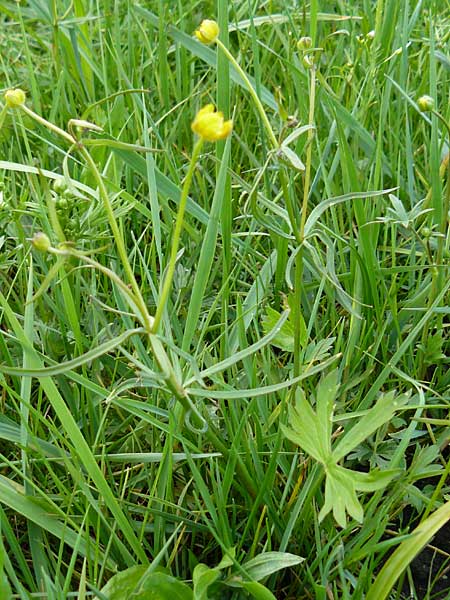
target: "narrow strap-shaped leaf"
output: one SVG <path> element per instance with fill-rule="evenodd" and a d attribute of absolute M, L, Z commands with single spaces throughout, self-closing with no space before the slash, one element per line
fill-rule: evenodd
<path fill-rule="evenodd" d="M 338 354 L 319 364 L 309 369 L 297 377 L 273 385 L 256 388 L 238 390 L 234 389 L 228 391 L 220 390 L 218 391 L 210 389 L 190 388 L 186 390 L 189 395 L 217 399 L 245 399 L 264 395 L 277 392 L 283 389 L 288 388 L 301 381 L 324 370 L 338 359 L 342 355 Z"/>
<path fill-rule="evenodd" d="M 255 343 L 249 346 L 241 351 L 218 363 L 200 372 L 200 378 L 209 377 L 226 369 L 249 356 L 251 356 L 271 342 L 273 339 L 279 332 L 289 315 L 289 310 L 283 312 L 274 327 L 270 332 Z M 187 384 L 193 382 L 192 378 Z"/>
<path fill-rule="evenodd" d="M 450 519 L 450 501 L 448 501 L 438 509 L 415 529 L 407 540 L 403 541 L 385 563 L 368 592 L 365 600 L 383 600 L 387 598 L 393 586 L 402 573 L 410 564 L 414 558 L 430 541 L 433 537 Z"/>
<path fill-rule="evenodd" d="M 374 191 L 360 192 L 353 192 L 325 200 L 319 203 L 311 212 L 305 224 L 305 236 L 309 235 L 321 216 L 328 208 L 349 200 L 361 199 L 375 197 L 384 195 L 396 190 L 398 188 L 390 188 L 390 189 Z"/>
<path fill-rule="evenodd" d="M 84 354 L 69 361 L 56 365 L 39 369 L 34 369 L 11 367 L 0 364 L 0 372 L 12 375 L 21 375 L 31 377 L 45 377 L 58 375 L 74 369 L 100 357 L 119 346 L 131 336 L 142 333 L 145 330 L 142 328 L 131 329 L 114 338 L 103 343 Z"/>

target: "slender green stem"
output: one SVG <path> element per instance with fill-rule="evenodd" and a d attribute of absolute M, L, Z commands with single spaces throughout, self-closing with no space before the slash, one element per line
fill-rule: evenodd
<path fill-rule="evenodd" d="M 271 143 L 275 149 L 280 146 L 271 126 L 268 118 L 261 101 L 256 91 L 250 81 L 247 75 L 225 45 L 217 38 L 216 44 L 226 56 L 233 65 L 245 83 L 258 111 L 269 136 Z"/>
<path fill-rule="evenodd" d="M 167 355 L 158 338 L 149 331 L 143 315 L 141 315 L 141 321 L 147 333 L 153 354 L 159 367 L 164 375 L 166 383 L 171 391 L 181 403 L 185 411 L 189 410 L 191 407 L 188 401 L 186 392 L 177 379 L 175 373 Z M 136 301 L 136 298 L 133 292 L 115 272 L 87 256 L 85 253 L 78 251 L 68 246 L 61 248 L 49 248 L 50 253 L 60 256 L 73 256 L 83 262 L 105 274 L 111 281 L 115 283 L 122 292 L 134 312 L 142 312 Z"/>
<path fill-rule="evenodd" d="M 289 190 L 287 177 L 282 164 L 280 163 L 278 173 L 285 201 L 289 219 L 292 229 L 294 235 L 297 243 L 301 242 L 300 234 L 299 232 L 297 216 L 296 215 L 294 203 L 292 201 Z"/>
<path fill-rule="evenodd" d="M 310 188 L 311 174 L 312 150 L 312 139 L 314 135 L 314 129 L 310 128 L 308 131 L 308 144 L 306 157 L 305 172 L 302 207 L 301 211 L 300 234 L 300 240 L 303 242 L 306 219 L 307 213 Z M 313 65 L 311 69 L 311 76 L 309 98 L 309 109 L 308 124 L 314 126 L 315 100 L 316 76 L 315 66 Z"/>
<path fill-rule="evenodd" d="M 164 375 L 166 383 L 171 391 L 186 409 L 190 408 L 186 392 L 178 380 L 171 363 L 165 351 L 157 337 L 153 333 L 153 319 L 149 313 L 128 258 L 124 241 L 115 217 L 102 176 L 90 154 L 84 146 L 70 134 L 43 118 L 27 107 L 22 104 L 21 109 L 32 118 L 47 128 L 64 138 L 77 148 L 85 160 L 89 168 L 92 172 L 97 182 L 100 197 L 103 202 L 121 261 L 131 287 L 127 294 L 130 300 L 140 314 L 141 321 L 148 335 L 154 357 Z M 117 275 L 108 269 L 108 276 L 123 289 L 125 285 Z M 185 202 L 187 198 L 187 192 Z"/>
<path fill-rule="evenodd" d="M 0 131 L 2 127 L 6 116 L 8 112 L 8 106 L 6 105 L 4 105 L 1 110 L 0 113 Z"/>
<path fill-rule="evenodd" d="M 89 166 L 96 177 L 99 188 L 99 193 L 103 200 L 104 205 L 122 263 L 132 288 L 134 301 L 138 309 L 142 316 L 142 321 L 148 335 L 153 354 L 157 362 L 165 377 L 168 386 L 181 403 L 185 409 L 189 409 L 190 405 L 187 400 L 186 392 L 178 380 L 172 366 L 170 360 L 160 342 L 154 334 L 156 332 L 155 325 L 156 318 L 151 317 L 149 313 L 133 271 L 129 262 L 124 242 L 112 209 L 107 191 L 102 178 L 92 158 L 87 150 L 81 146 L 80 151 Z M 184 213 L 188 190 L 186 190 L 186 196 L 182 212 Z M 168 295 L 170 288 L 170 283 L 167 292 Z M 180 208 L 182 203 L 180 199 Z"/>
<path fill-rule="evenodd" d="M 153 327 L 153 320 L 148 311 L 139 286 L 135 278 L 134 273 L 129 261 L 128 256 L 122 234 L 117 223 L 103 179 L 95 163 L 87 149 L 80 145 L 79 150 L 89 167 L 97 182 L 100 197 L 103 203 L 114 238 L 119 256 L 135 297 L 135 301 L 141 313 L 146 330 L 150 333 Z"/>
<path fill-rule="evenodd" d="M 448 214 L 450 207 L 450 159 L 447 163 L 447 181 L 446 192 L 444 198 L 443 217 L 440 226 L 440 232 L 444 237 L 447 230 L 448 218 Z M 433 109 L 432 113 L 442 122 L 446 129 L 450 140 L 450 125 L 442 115 Z M 438 263 L 442 260 L 445 237 L 439 238 L 438 249 Z"/>
<path fill-rule="evenodd" d="M 190 163 L 188 172 L 183 185 L 173 237 L 169 262 L 165 276 L 163 285 L 153 323 L 152 330 L 153 334 L 157 332 L 161 321 L 171 288 L 174 273 L 175 269 L 179 243 L 183 226 L 185 209 L 187 203 L 188 195 L 196 165 L 200 153 L 203 145 L 203 139 L 199 138 L 194 147 Z"/>
<path fill-rule="evenodd" d="M 301 349 L 300 345 L 301 331 L 301 297 L 303 277 L 303 254 L 304 232 L 307 214 L 311 179 L 312 149 L 312 139 L 314 132 L 312 127 L 308 132 L 308 144 L 306 158 L 303 197 L 300 225 L 298 233 L 298 239 L 300 246 L 297 253 L 295 261 L 294 290 L 294 309 L 293 313 L 294 327 L 294 377 L 299 375 L 301 366 L 300 359 Z M 309 96 L 309 106 L 308 125 L 314 125 L 315 101 L 316 73 L 314 63 L 311 69 L 311 74 Z"/>
<path fill-rule="evenodd" d="M 254 102 L 269 137 L 271 144 L 275 150 L 279 148 L 280 144 L 276 137 L 260 99 L 248 76 L 225 45 L 218 39 L 216 43 L 223 53 L 238 72 L 245 83 L 248 90 Z M 288 214 L 292 229 L 298 243 L 299 241 L 297 221 L 295 215 L 295 208 L 291 200 L 285 175 L 281 165 L 280 164 L 279 175 Z"/>
<path fill-rule="evenodd" d="M 101 174 L 87 149 L 74 136 L 48 121 L 30 109 L 25 104 L 20 107 L 25 113 L 39 123 L 63 138 L 78 149 L 95 178 L 98 186 L 100 199 L 102 200 L 114 238 L 118 253 L 135 297 L 135 302 L 138 307 L 143 319 L 145 327 L 149 333 L 152 331 L 152 318 L 149 314 L 138 284 L 135 278 L 134 273 L 129 261 L 122 234 L 117 223 L 109 197 Z"/>
<path fill-rule="evenodd" d="M 77 140 L 70 134 L 52 123 L 48 121 L 23 104 L 20 108 L 21 108 L 23 112 L 42 125 L 53 132 L 62 137 L 71 144 L 78 144 Z"/>

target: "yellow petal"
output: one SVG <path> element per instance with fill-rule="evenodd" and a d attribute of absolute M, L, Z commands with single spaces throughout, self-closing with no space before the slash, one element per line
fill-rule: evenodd
<path fill-rule="evenodd" d="M 219 111 L 216 112 L 212 104 L 209 104 L 199 110 L 191 126 L 192 130 L 204 140 L 212 142 L 226 138 L 232 131 L 232 120 L 224 121 L 223 113 Z"/>
<path fill-rule="evenodd" d="M 215 42 L 219 34 L 219 26 L 214 20 L 204 19 L 198 29 L 194 32 L 197 38 L 201 43 L 208 44 Z"/>

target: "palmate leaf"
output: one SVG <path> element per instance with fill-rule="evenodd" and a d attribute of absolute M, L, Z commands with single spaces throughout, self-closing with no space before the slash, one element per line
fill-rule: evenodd
<path fill-rule="evenodd" d="M 373 471 L 369 473 L 359 472 L 350 470 L 335 464 L 331 464 L 326 469 L 325 502 L 319 514 L 320 522 L 331 511 L 333 511 L 333 515 L 339 525 L 344 528 L 346 525 L 346 512 L 357 521 L 361 523 L 364 515 L 363 508 L 357 497 L 356 491 L 372 492 L 384 488 L 401 470 L 377 471 Z"/>
<path fill-rule="evenodd" d="M 292 429 L 287 428 L 282 425 L 283 434 L 324 465 L 330 463 L 331 453 L 331 441 L 333 406 L 338 388 L 338 370 L 336 369 L 320 381 L 317 392 L 316 413 L 313 409 L 301 390 L 297 391 L 297 399 L 295 407 L 289 407 L 289 419 Z"/>
<path fill-rule="evenodd" d="M 333 456 L 334 462 L 338 462 L 358 446 L 371 435 L 380 427 L 392 419 L 396 411 L 404 405 L 409 399 L 409 395 L 406 394 L 396 397 L 395 390 L 382 395 L 373 407 L 367 411 L 367 413 L 358 420 L 357 424 L 349 429 L 339 441 L 333 451 Z"/>
<path fill-rule="evenodd" d="M 364 511 L 357 497 L 353 479 L 346 469 L 332 463 L 326 470 L 325 497 L 325 502 L 319 514 L 320 522 L 331 510 L 338 524 L 343 528 L 346 526 L 346 512 L 358 522 L 362 522 Z"/>
<path fill-rule="evenodd" d="M 329 441 L 322 436 L 317 417 L 301 390 L 297 390 L 297 400 L 295 408 L 289 407 L 289 420 L 291 428 L 281 425 L 282 432 L 287 438 L 319 462 L 323 464 L 327 462 L 329 454 Z"/>
<path fill-rule="evenodd" d="M 271 341 L 272 345 L 286 352 L 294 352 L 294 328 L 291 320 L 289 317 L 279 329 L 275 337 Z M 262 320 L 262 327 L 265 335 L 272 331 L 281 317 L 281 313 L 270 307 L 266 307 L 266 313 Z M 306 345 L 307 339 L 307 329 L 303 318 L 300 314 L 300 342 L 302 346 Z"/>
<path fill-rule="evenodd" d="M 297 399 L 295 407 L 288 407 L 290 427 L 281 425 L 284 435 L 324 466 L 326 476 L 325 489 L 325 502 L 319 514 L 319 521 L 332 511 L 337 523 L 342 527 L 346 526 L 347 514 L 360 523 L 363 518 L 363 508 L 357 497 L 357 492 L 371 492 L 382 489 L 400 472 L 399 470 L 373 471 L 368 473 L 355 471 L 343 467 L 339 463 L 346 455 L 357 447 L 380 427 L 390 420 L 398 409 L 407 402 L 409 396 L 405 394 L 398 397 L 392 392 L 382 395 L 375 405 L 362 416 L 357 423 L 342 436 L 336 446 L 332 450 L 332 429 L 333 405 L 339 388 L 338 371 L 337 368 L 321 380 L 316 391 L 316 412 L 301 390 L 297 390 Z"/>
<path fill-rule="evenodd" d="M 319 362 L 329 357 L 331 350 L 336 338 L 332 337 L 320 340 L 314 340 L 308 343 L 308 333 L 306 324 L 302 315 L 300 313 L 300 347 L 304 351 L 302 360 L 305 365 L 315 362 Z M 292 305 L 291 312 L 288 318 L 279 329 L 275 336 L 271 338 L 271 345 L 280 349 L 286 352 L 294 353 L 294 328 L 291 317 L 292 313 Z M 267 307 L 262 320 L 262 327 L 265 336 L 275 329 L 274 328 L 281 317 L 281 313 L 270 307 Z"/>

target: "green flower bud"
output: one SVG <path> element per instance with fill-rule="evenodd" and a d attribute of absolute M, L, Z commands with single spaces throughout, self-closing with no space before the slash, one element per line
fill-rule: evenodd
<path fill-rule="evenodd" d="M 69 204 L 69 203 L 66 197 L 64 196 L 60 197 L 58 197 L 56 201 L 56 209 L 59 211 L 67 211 Z"/>
<path fill-rule="evenodd" d="M 311 48 L 312 46 L 312 38 L 308 36 L 303 36 L 305 37 L 301 37 L 297 44 L 297 48 L 300 50 L 307 50 Z"/>
<path fill-rule="evenodd" d="M 51 245 L 50 240 L 46 234 L 42 232 L 37 232 L 32 239 L 32 244 L 34 248 L 40 252 L 47 252 Z"/>
<path fill-rule="evenodd" d="M 305 55 L 302 60 L 303 66 L 307 69 L 312 69 L 314 65 L 314 58 L 309 55 Z"/>
<path fill-rule="evenodd" d="M 59 177 L 53 181 L 53 190 L 58 194 L 60 194 L 67 190 L 67 183 L 64 177 Z"/>
<path fill-rule="evenodd" d="M 432 111 L 434 108 L 434 100 L 431 96 L 427 95 L 422 95 L 417 101 L 417 103 L 421 111 L 426 112 Z"/>

